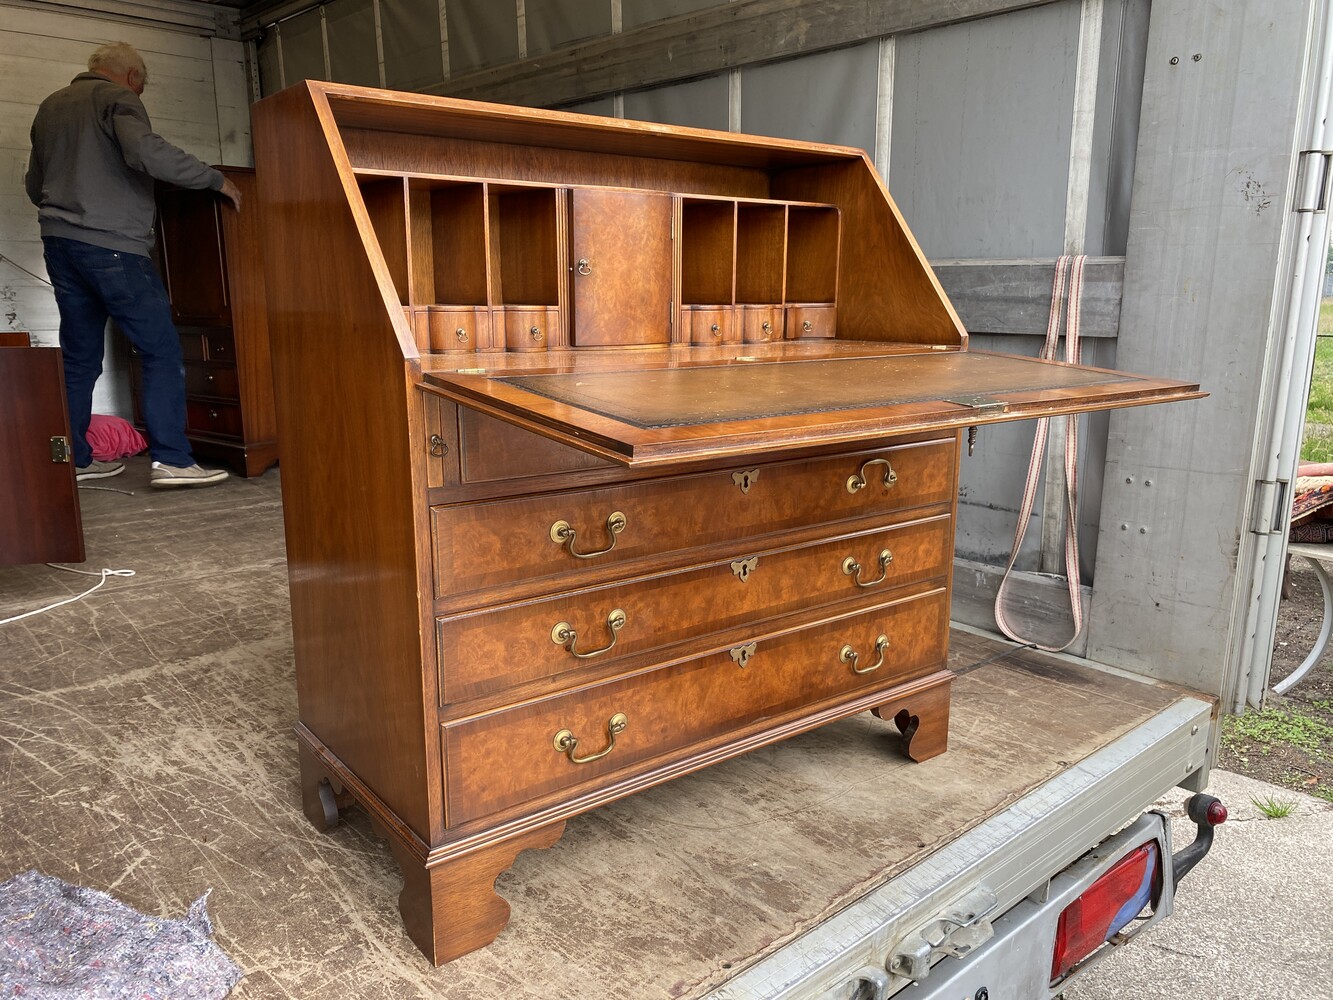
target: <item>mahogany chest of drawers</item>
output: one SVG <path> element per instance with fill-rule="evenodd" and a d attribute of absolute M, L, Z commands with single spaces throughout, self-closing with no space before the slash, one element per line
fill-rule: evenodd
<path fill-rule="evenodd" d="M 1192 397 L 1197 385 L 975 352 L 867 158 L 858 150 L 445 100 L 309 82 L 259 102 L 254 115 L 284 482 L 305 812 L 322 828 L 355 801 L 383 828 L 405 874 L 400 906 L 409 935 L 436 964 L 490 943 L 509 917 L 493 883 L 520 850 L 552 844 L 572 814 L 853 713 L 875 711 L 919 761 L 946 750 L 951 673 L 945 669 L 960 430 L 979 423 Z"/>

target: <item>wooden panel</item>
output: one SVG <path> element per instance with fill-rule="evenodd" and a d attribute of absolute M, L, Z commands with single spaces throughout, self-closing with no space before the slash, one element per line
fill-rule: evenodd
<path fill-rule="evenodd" d="M 0 479 L 0 540 L 0 566 L 52 561 L 81 562 L 85 559 L 80 509 L 72 461 L 53 462 L 51 438 L 70 438 L 59 348 L 0 346 L 0 399 L 5 400 L 5 418 L 0 423 L 0 466 L 5 470 Z"/>
<path fill-rule="evenodd" d="M 786 284 L 785 301 L 790 302 L 835 302 L 837 298 L 840 255 L 840 219 L 838 211 L 832 208 L 810 208 L 793 206 L 788 213 Z"/>
<path fill-rule="evenodd" d="M 1020 334 L 1044 335 L 1049 317 L 1055 260 L 931 260 L 932 268 L 965 327 L 973 333 Z M 1080 328 L 1080 337 L 1114 337 L 1118 334 L 1125 260 L 1121 257 L 1088 258 L 1085 268 Z"/>
<path fill-rule="evenodd" d="M 430 191 L 430 206 L 432 223 L 435 301 L 440 303 L 484 305 L 490 301 L 487 269 L 485 200 L 483 185 L 477 184 L 436 187 Z"/>
<path fill-rule="evenodd" d="M 410 280 L 407 194 L 404 180 L 399 178 L 360 181 L 360 192 L 373 227 L 380 251 L 387 266 L 401 304 L 412 303 Z"/>
<path fill-rule="evenodd" d="M 770 533 L 909 510 L 926 505 L 952 503 L 955 468 L 954 439 L 806 461 L 759 466 L 519 499 L 432 508 L 437 597 L 510 585 L 516 594 L 538 592 L 557 576 L 563 586 L 574 587 L 604 568 L 623 573 L 637 561 L 686 548 L 758 538 Z M 587 553 L 606 547 L 614 537 L 615 547 L 594 559 L 579 559 L 551 535 L 553 525 L 563 519 L 575 530 L 574 550 Z M 871 480 L 865 488 L 849 492 L 847 482 L 871 460 L 881 460 L 867 470 Z M 624 514 L 625 528 L 612 537 L 606 523 L 615 511 Z M 890 463 L 895 475 L 891 486 L 882 483 Z"/>
<path fill-rule="evenodd" d="M 916 432 L 933 432 L 1018 419 L 1200 397 L 1197 384 L 1007 355 L 935 351 L 923 353 L 849 357 L 835 354 L 791 363 L 755 363 L 614 371 L 566 368 L 556 373 L 508 376 L 431 372 L 425 378 L 451 398 L 632 467 L 659 465 L 742 454 L 760 447 L 848 443 Z"/>
<path fill-rule="evenodd" d="M 224 325 L 230 322 L 231 316 L 228 286 L 224 265 L 219 198 L 210 192 L 201 195 L 197 192 L 162 186 L 157 197 L 163 271 L 175 323 L 192 325 Z"/>
<path fill-rule="evenodd" d="M 685 199 L 682 206 L 682 231 L 680 243 L 681 267 L 681 300 L 683 304 L 732 305 L 735 295 L 736 207 L 733 201 L 700 201 Z"/>
<path fill-rule="evenodd" d="M 739 66 L 851 45 L 857 42 L 1036 6 L 1051 0 L 919 0 L 890 4 L 868 4 L 860 0 L 821 0 L 820 4 L 775 0 L 739 0 L 580 44 L 533 59 L 454 76 L 429 90 L 453 96 L 533 106 L 573 103 L 605 94 L 708 75 Z"/>
<path fill-rule="evenodd" d="M 651 759 L 700 753 L 713 743 L 734 739 L 748 725 L 796 711 L 807 712 L 824 702 L 862 690 L 885 689 L 943 666 L 946 654 L 947 602 L 942 590 L 909 601 L 785 634 L 753 633 L 754 646 L 744 667 L 725 650 L 648 674 L 597 686 L 446 727 L 447 805 L 452 824 L 464 823 L 554 791 L 616 780 L 624 770 Z M 592 763 L 576 764 L 552 745 L 557 732 L 568 728 L 578 740 L 576 755 L 590 755 L 608 747 L 608 721 L 620 712 L 629 720 L 611 752 Z M 839 655 L 844 645 L 851 645 L 863 670 L 876 662 L 876 641 L 881 634 L 889 639 L 880 668 L 860 675 Z"/>
<path fill-rule="evenodd" d="M 442 705 L 495 693 L 531 681 L 551 682 L 573 671 L 619 664 L 624 670 L 642 662 L 643 654 L 678 645 L 723 642 L 712 635 L 749 627 L 775 616 L 807 611 L 835 602 L 880 597 L 902 587 L 931 580 L 938 587 L 949 573 L 951 554 L 951 519 L 945 515 L 893 528 L 881 528 L 806 545 L 758 551 L 746 540 L 738 542 L 730 556 L 689 571 L 644 577 L 531 602 L 488 609 L 478 613 L 437 619 Z M 563 621 L 576 633 L 572 640 L 553 641 L 553 628 Z M 618 630 L 607 624 L 614 610 L 622 612 Z"/>
<path fill-rule="evenodd" d="M 459 481 L 460 451 L 458 437 L 458 407 L 436 396 L 422 393 L 425 425 L 425 448 L 427 456 L 427 486 L 434 488 L 456 485 Z"/>
<path fill-rule="evenodd" d="M 480 414 L 474 410 L 444 404 L 458 412 L 461 440 L 462 482 L 485 483 L 591 469 L 612 468 L 613 464 L 588 453 L 531 433 L 506 422 Z M 429 395 L 429 399 L 440 399 Z"/>
<path fill-rule="evenodd" d="M 415 537 L 429 529 L 414 509 L 414 465 L 425 480 L 424 420 L 408 404 L 413 377 L 398 336 L 404 319 L 388 314 L 383 270 L 365 248 L 376 238 L 358 222 L 355 180 L 321 121 L 322 109 L 303 86 L 266 99 L 254 111 L 256 156 L 264 212 L 275 392 L 283 438 L 283 495 L 298 695 L 301 722 L 336 752 L 339 760 L 367 783 L 393 814 L 399 839 L 430 838 L 440 823 L 437 734 L 423 726 L 423 702 L 434 704 L 434 670 L 422 673 L 423 649 L 418 594 L 430 590 L 430 576 L 419 568 Z M 324 252 L 314 267 L 310 256 L 316 247 Z M 351 565 L 363 568 L 352 577 L 344 575 Z"/>
<path fill-rule="evenodd" d="M 736 254 L 736 302 L 741 303 L 773 304 L 782 303 L 786 268 L 787 239 L 786 234 L 786 207 L 781 205 L 762 205 L 742 202 L 738 204 Z"/>
<path fill-rule="evenodd" d="M 773 177 L 774 197 L 835 204 L 841 209 L 841 244 L 855 250 L 840 261 L 838 280 L 839 336 L 851 339 L 926 344 L 965 344 L 966 335 L 899 211 L 866 158 L 861 164 L 834 164 L 824 167 L 787 171 Z M 789 292 L 792 280 L 792 265 L 789 260 Z"/>
<path fill-rule="evenodd" d="M 570 252 L 573 311 L 572 342 L 577 347 L 667 344 L 670 340 L 670 304 L 672 297 L 672 199 L 659 193 L 575 188 L 571 191 Z"/>

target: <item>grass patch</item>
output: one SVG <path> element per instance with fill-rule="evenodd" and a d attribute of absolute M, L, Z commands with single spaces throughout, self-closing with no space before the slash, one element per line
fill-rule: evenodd
<path fill-rule="evenodd" d="M 1298 711 L 1271 708 L 1260 712 L 1249 712 L 1245 715 L 1228 717 L 1223 723 L 1223 739 L 1233 746 L 1242 740 L 1251 740 L 1262 745 L 1281 743 L 1292 745 L 1311 755 L 1322 756 L 1333 743 L 1333 726 Z"/>
<path fill-rule="evenodd" d="M 1270 796 L 1263 799 L 1252 798 L 1251 802 L 1269 819 L 1281 819 L 1290 815 L 1297 809 L 1294 801 L 1279 799 Z"/>
<path fill-rule="evenodd" d="M 1317 337 L 1309 400 L 1306 413 L 1306 430 L 1301 451 L 1301 460 L 1311 462 L 1333 462 L 1333 299 L 1320 303 L 1319 332 L 1328 336 Z"/>

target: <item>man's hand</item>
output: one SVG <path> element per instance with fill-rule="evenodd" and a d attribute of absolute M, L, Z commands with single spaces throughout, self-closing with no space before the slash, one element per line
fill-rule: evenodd
<path fill-rule="evenodd" d="M 239 212 L 241 208 L 242 196 L 241 192 L 230 179 L 224 177 L 224 182 L 219 192 L 222 196 L 230 201 L 235 210 Z"/>

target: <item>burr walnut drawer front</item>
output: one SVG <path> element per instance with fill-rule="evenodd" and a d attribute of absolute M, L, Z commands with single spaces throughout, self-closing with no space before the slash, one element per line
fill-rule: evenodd
<path fill-rule="evenodd" d="M 548 598 L 436 619 L 441 700 L 445 705 L 491 694 L 525 683 L 558 678 L 570 672 L 619 660 L 632 667 L 632 660 L 683 643 L 705 644 L 715 634 L 742 629 L 766 619 L 856 599 L 867 601 L 906 586 L 944 582 L 951 562 L 951 517 L 939 516 L 894 527 L 869 530 L 824 541 L 761 551 L 738 549 L 732 557 L 683 571 L 646 576 Z"/>
<path fill-rule="evenodd" d="M 943 589 L 786 633 L 768 634 L 676 664 L 442 726 L 447 822 L 452 827 L 549 795 L 595 784 L 610 784 L 640 770 L 661 767 L 782 725 L 941 668 L 946 657 L 947 595 Z"/>
<path fill-rule="evenodd" d="M 927 505 L 950 503 L 955 487 L 955 439 L 950 438 L 862 453 L 720 471 L 519 498 L 431 508 L 437 596 L 463 594 L 509 584 L 526 593 L 541 592 L 546 579 L 560 574 L 562 590 L 603 569 L 673 552 L 853 519 L 882 516 Z"/>

